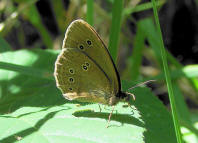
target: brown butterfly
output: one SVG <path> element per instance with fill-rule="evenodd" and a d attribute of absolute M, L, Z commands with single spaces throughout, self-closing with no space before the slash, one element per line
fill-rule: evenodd
<path fill-rule="evenodd" d="M 112 113 L 116 104 L 120 101 L 124 101 L 128 102 L 132 96 L 135 101 L 135 97 L 133 94 L 124 92 L 121 91 L 121 84 L 119 75 L 115 65 L 104 43 L 99 36 L 95 30 L 89 24 L 82 20 L 74 20 L 69 26 L 66 31 L 65 37 L 63 43 L 62 50 L 57 59 L 55 63 L 55 68 L 54 75 L 56 80 L 56 84 L 58 88 L 62 91 L 64 97 L 69 100 L 77 100 L 81 102 L 86 102 L 99 103 L 108 105 L 113 106 L 113 109 L 109 116 L 108 124 L 109 124 Z"/>

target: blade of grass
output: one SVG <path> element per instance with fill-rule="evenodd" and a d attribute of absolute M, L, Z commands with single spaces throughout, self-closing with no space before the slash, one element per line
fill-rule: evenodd
<path fill-rule="evenodd" d="M 192 65 L 190 66 L 186 66 L 180 69 L 172 70 L 171 69 L 170 76 L 171 74 L 171 79 L 183 78 L 184 77 L 190 78 L 194 77 L 198 77 L 198 71 L 197 73 L 198 69 L 198 65 Z M 164 79 L 164 75 L 165 74 L 161 73 L 153 78 L 157 79 Z"/>
<path fill-rule="evenodd" d="M 99 6 L 99 4 L 95 3 L 94 4 L 94 9 L 95 13 L 96 13 L 101 17 L 102 17 L 104 21 L 110 21 L 111 19 L 111 15 L 109 13 Z"/>
<path fill-rule="evenodd" d="M 149 43 L 151 46 L 154 52 L 158 62 L 158 66 L 162 69 L 163 69 L 162 64 L 160 59 L 161 59 L 160 55 L 160 51 L 158 47 L 160 46 L 159 40 L 159 36 L 158 35 L 155 27 L 153 22 L 151 18 L 147 18 L 149 19 L 145 20 L 144 27 L 143 27 L 147 38 L 148 38 Z M 198 87 L 197 89 L 198 81 L 195 77 L 187 75 L 188 74 L 183 73 L 184 77 L 186 77 L 196 93 L 198 93 Z M 183 65 L 181 65 L 167 50 L 166 52 L 168 60 L 169 61 L 179 70 L 183 71 Z M 181 75 L 180 73 L 178 76 L 177 74 L 177 77 Z"/>
<path fill-rule="evenodd" d="M 181 110 L 183 111 L 178 111 L 178 115 L 181 117 L 178 119 L 186 119 L 184 120 L 190 122 L 190 124 L 192 124 L 191 121 L 190 116 L 190 112 L 188 110 L 187 106 L 184 101 L 185 101 L 183 96 L 179 96 L 181 95 L 182 95 L 182 94 L 176 82 L 174 80 L 173 85 L 174 94 L 177 99 L 176 101 L 175 99 L 178 108 L 177 109 L 177 110 Z"/>
<path fill-rule="evenodd" d="M 151 2 L 148 2 L 141 4 L 134 7 L 125 8 L 123 11 L 123 15 L 126 16 L 127 16 L 134 12 L 138 12 L 147 10 L 152 8 L 152 3 Z M 166 1 L 165 0 L 161 0 L 156 2 L 157 3 L 157 7 L 161 7 Z"/>
<path fill-rule="evenodd" d="M 176 98 L 177 98 L 176 103 L 178 108 L 177 109 L 181 111 L 178 111 L 178 115 L 180 116 L 179 121 L 182 126 L 184 126 L 193 132 L 198 135 L 198 130 L 194 127 L 190 117 L 190 113 L 186 104 L 184 101 L 185 101 L 183 96 L 179 96 L 183 94 L 181 93 L 179 88 L 176 82 L 173 82 L 173 87 L 175 88 L 173 88 Z"/>
<path fill-rule="evenodd" d="M 175 66 L 176 68 L 176 70 L 172 70 L 170 76 L 171 74 L 171 79 L 177 80 L 179 78 L 184 78 L 184 77 L 189 81 L 185 84 L 189 84 L 186 86 L 191 86 L 192 88 L 192 89 L 191 93 L 188 94 L 188 98 L 189 98 L 196 103 L 198 103 L 196 96 L 198 92 L 198 88 L 197 71 L 197 67 L 196 65 L 186 66 L 185 67 L 178 62 L 168 51 L 166 51 L 167 57 L 171 64 Z M 159 42 L 160 40 L 158 35 L 154 24 L 152 20 L 153 19 L 147 19 L 147 21 L 145 23 L 143 28 L 149 43 L 151 46 L 158 60 L 157 63 L 161 69 L 163 69 L 162 64 L 160 58 L 160 51 L 158 47 L 160 47 Z M 160 73 L 159 75 L 145 79 L 144 80 L 156 79 L 157 80 L 164 80 L 165 78 L 165 77 L 164 73 Z M 178 109 L 179 112 L 183 110 L 184 109 Z M 176 108 L 182 108 L 182 106 L 180 106 Z M 186 90 L 182 89 L 184 93 Z M 192 124 L 187 125 L 190 126 L 192 126 Z M 177 100 L 178 98 L 174 99 Z M 182 114 L 182 111 L 181 113 L 178 114 Z M 182 94 L 179 95 L 182 96 Z M 178 119 L 181 120 L 183 119 Z M 182 93 L 181 91 L 180 93 Z"/>
<path fill-rule="evenodd" d="M 52 41 L 53 41 L 50 35 L 50 34 L 46 28 L 43 24 L 39 13 L 35 5 L 31 5 L 28 10 L 26 10 L 22 13 L 27 16 L 28 20 L 35 26 L 40 33 L 41 38 L 43 41 L 43 42 L 48 49 L 52 49 L 53 48 L 53 44 Z"/>
<path fill-rule="evenodd" d="M 196 77 L 198 76 L 188 76 L 186 73 L 185 75 L 186 77 L 190 77 L 192 78 L 188 78 L 188 80 L 193 88 L 198 95 L 198 79 Z M 169 60 L 173 63 L 174 63 L 175 66 L 179 69 L 183 68 L 183 67 L 184 66 L 180 64 L 167 50 L 167 56 Z M 197 65 L 192 65 L 194 66 L 190 66 L 192 68 L 188 68 L 190 69 L 193 68 L 192 69 L 196 68 Z M 185 66 L 184 68 L 186 67 L 190 67 L 189 66 Z M 192 73 L 196 74 L 196 70 L 195 72 Z"/>
<path fill-rule="evenodd" d="M 118 47 L 120 35 L 121 23 L 122 18 L 123 4 L 124 3 L 123 0 L 114 0 L 113 5 L 112 16 L 112 20 L 110 32 L 109 45 L 109 50 L 112 57 L 115 63 L 116 63 L 117 57 Z"/>
<path fill-rule="evenodd" d="M 146 18 L 144 21 L 144 26 L 143 28 L 146 36 L 148 40 L 150 45 L 155 53 L 156 58 L 158 62 L 159 63 L 157 63 L 160 68 L 163 69 L 161 58 L 159 46 L 160 46 L 160 39 L 157 32 L 153 22 L 151 18 Z"/>
<path fill-rule="evenodd" d="M 166 52 L 165 50 L 163 41 L 162 36 L 162 32 L 161 32 L 159 20 L 158 15 L 157 8 L 155 0 L 152 0 L 153 10 L 156 24 L 158 33 L 159 33 L 160 41 L 160 51 L 162 59 L 164 70 L 166 78 L 167 85 L 168 89 L 169 96 L 171 107 L 171 108 L 173 119 L 177 141 L 178 143 L 182 143 L 183 141 L 182 142 L 182 137 L 180 129 L 180 126 L 178 122 L 178 115 L 176 107 L 175 99 L 173 91 L 172 84 L 171 80 L 168 66 L 167 61 Z"/>
<path fill-rule="evenodd" d="M 132 73 L 130 74 L 131 76 L 131 80 L 135 80 L 134 81 L 138 79 L 139 75 L 140 68 L 142 59 L 142 52 L 144 45 L 145 36 L 142 28 L 144 21 L 145 20 L 142 20 L 137 23 L 137 32 L 134 42 L 134 46 L 133 50 L 132 55 L 129 60 L 130 60 L 131 65 L 128 66 L 132 67 L 130 69 L 130 71 L 134 71 L 129 73 Z"/>
<path fill-rule="evenodd" d="M 20 4 L 17 8 L 18 9 L 14 11 L 5 21 L 0 23 L 0 32 L 1 36 L 3 36 L 7 34 L 12 28 L 16 23 L 18 20 L 19 19 L 17 19 L 20 14 L 26 9 L 30 6 L 38 1 L 39 0 L 30 0 L 25 3 L 21 2 L 24 4 Z"/>
<path fill-rule="evenodd" d="M 93 16 L 94 12 L 93 11 L 94 1 L 92 0 L 87 0 L 87 12 L 86 19 L 89 24 L 93 26 Z"/>
<path fill-rule="evenodd" d="M 53 3 L 51 4 L 53 8 L 53 10 L 57 23 L 58 27 L 60 32 L 63 33 L 65 32 L 65 18 L 66 20 L 65 12 L 66 12 L 64 8 L 63 1 L 55 1 L 53 0 L 49 2 Z"/>
<path fill-rule="evenodd" d="M 9 43 L 8 43 L 6 42 L 8 41 L 4 40 L 5 39 L 0 36 L 0 53 L 12 50 L 11 45 L 10 47 Z"/>
<path fill-rule="evenodd" d="M 38 69 L 30 67 L 20 65 L 12 64 L 13 63 L 0 62 L 0 67 L 1 71 L 2 69 L 11 71 L 20 72 L 18 73 L 23 74 L 35 77 L 43 78 L 47 79 L 54 80 L 53 75 L 53 74 L 46 71 L 45 71 Z"/>

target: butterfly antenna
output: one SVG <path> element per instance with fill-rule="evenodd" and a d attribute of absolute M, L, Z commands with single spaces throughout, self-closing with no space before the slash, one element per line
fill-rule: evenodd
<path fill-rule="evenodd" d="M 112 110 L 109 116 L 107 126 L 106 128 L 110 127 L 109 126 L 110 120 L 115 107 L 114 105 L 112 109 Z"/>
<path fill-rule="evenodd" d="M 124 92 L 129 95 L 133 98 L 134 101 L 136 99 L 134 94 L 128 92 Z"/>
<path fill-rule="evenodd" d="M 157 81 L 155 80 L 150 80 L 137 84 L 134 86 L 130 88 L 129 89 L 129 90 L 140 86 L 143 85 L 144 85 L 150 82 Z"/>

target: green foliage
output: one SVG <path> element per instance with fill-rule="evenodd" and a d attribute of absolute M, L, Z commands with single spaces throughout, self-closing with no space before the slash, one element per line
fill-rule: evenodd
<path fill-rule="evenodd" d="M 136 96 L 136 100 L 130 102 L 132 106 L 132 110 L 130 107 L 126 108 L 122 107 L 123 103 L 118 104 L 116 107 L 110 123 L 110 127 L 106 128 L 108 116 L 111 111 L 111 108 L 102 106 L 102 111 L 100 112 L 97 104 L 84 104 L 80 103 L 80 106 L 77 106 L 78 102 L 65 100 L 61 95 L 60 91 L 56 88 L 54 80 L 45 78 L 44 79 L 42 74 L 35 76 L 28 75 L 28 70 L 15 72 L 2 69 L 0 72 L 1 90 L 0 111 L 2 115 L 0 117 L 0 135 L 1 142 L 14 142 L 21 137 L 23 142 L 49 142 L 50 140 L 54 142 L 65 142 L 65 140 L 72 142 L 115 142 L 118 140 L 121 142 L 150 142 L 155 143 L 159 142 L 163 143 L 162 137 L 166 137 L 165 143 L 167 142 L 174 143 L 175 139 L 172 121 L 171 117 L 169 113 L 158 99 L 154 97 L 150 90 L 146 88 L 137 88 L 132 91 Z M 2 55 L 1 62 L 5 61 L 15 65 L 23 65 L 34 69 L 43 71 L 44 69 L 51 73 L 53 72 L 54 63 L 57 55 L 57 52 L 50 50 L 21 50 L 14 52 L 7 52 Z M 123 90 L 128 89 L 132 84 L 125 81 L 123 84 Z"/>
<path fill-rule="evenodd" d="M 182 142 L 179 132 L 182 131 L 182 138 L 188 143 L 194 143 L 198 142 L 197 137 L 198 133 L 196 124 L 198 116 L 197 111 L 193 111 L 187 106 L 184 96 L 198 105 L 198 65 L 189 65 L 183 66 L 167 51 L 163 50 L 162 38 L 159 32 L 159 23 L 155 25 L 151 16 L 137 21 L 133 19 L 132 12 L 141 12 L 153 8 L 152 2 L 139 3 L 139 1 L 123 0 L 93 1 L 94 0 L 80 1 L 70 1 L 69 5 L 67 9 L 63 6 L 63 1 L 50 1 L 52 10 L 57 24 L 59 35 L 54 38 L 43 22 L 43 18 L 36 7 L 37 0 L 16 0 L 12 1 L 2 0 L 0 3 L 0 15 L 6 18 L 0 22 L 0 128 L 0 142 L 6 143 L 13 142 L 75 142 L 127 142 L 140 143 L 144 142 L 149 143 L 173 143 L 177 142 L 173 122 L 177 123 L 176 130 L 178 140 Z M 171 92 L 175 94 L 170 96 L 174 120 L 172 120 L 172 116 L 159 99 L 154 96 L 150 89 L 143 87 L 136 88 L 129 92 L 136 94 L 136 100 L 130 102 L 132 108 L 123 106 L 127 103 L 120 103 L 116 106 L 110 122 L 110 127 L 106 129 L 109 114 L 112 110 L 111 107 L 103 107 L 101 113 L 97 104 L 83 103 L 65 100 L 62 96 L 60 91 L 56 87 L 53 75 L 55 59 L 60 51 L 54 49 L 60 49 L 65 31 L 69 23 L 75 19 L 80 18 L 85 19 L 89 22 L 98 31 L 104 41 L 109 41 L 108 45 L 113 58 L 117 62 L 119 66 L 124 67 L 124 72 L 120 74 L 123 80 L 122 85 L 123 90 L 125 91 L 139 82 L 152 79 L 156 79 L 160 90 L 165 91 L 164 87 L 166 79 L 170 83 L 170 78 L 173 82 Z M 21 21 L 25 21 L 33 26 L 40 38 L 34 45 L 26 47 L 25 39 L 27 38 L 23 32 L 23 26 Z M 13 41 L 18 40 L 19 47 L 26 49 L 14 51 L 15 45 L 11 42 L 7 41 L 13 29 L 17 30 Z M 150 67 L 154 69 L 148 76 L 145 66 L 141 66 L 143 57 L 151 63 Z M 161 0 L 155 3 L 155 19 L 158 20 L 156 5 L 160 9 L 167 1 Z M 135 23 L 137 27 L 135 36 L 129 32 L 129 22 Z M 119 63 L 120 58 L 123 51 L 131 52 L 125 58 L 127 60 L 126 67 L 124 62 Z M 166 74 L 167 70 L 166 58 L 160 59 L 167 56 L 167 60 L 170 68 L 170 76 Z M 43 46 L 48 50 L 37 49 Z M 166 72 L 163 72 L 164 67 L 163 62 L 165 65 Z M 144 44 L 146 39 L 149 45 Z M 133 47 L 132 52 L 129 48 Z M 161 57 L 160 46 L 162 51 Z"/>

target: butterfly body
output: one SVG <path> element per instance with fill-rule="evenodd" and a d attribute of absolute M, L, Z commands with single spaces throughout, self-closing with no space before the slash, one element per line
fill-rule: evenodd
<path fill-rule="evenodd" d="M 121 87 L 120 78 L 114 63 L 105 45 L 99 36 L 93 28 L 83 20 L 74 20 L 67 29 L 63 43 L 62 50 L 57 59 L 55 63 L 55 68 L 54 75 L 56 80 L 56 84 L 58 88 L 62 91 L 64 97 L 69 100 L 77 100 L 81 102 L 86 102 L 99 103 L 109 105 L 114 105 L 122 100 L 124 101 L 129 100 L 130 96 L 128 94 L 121 92 Z"/>

